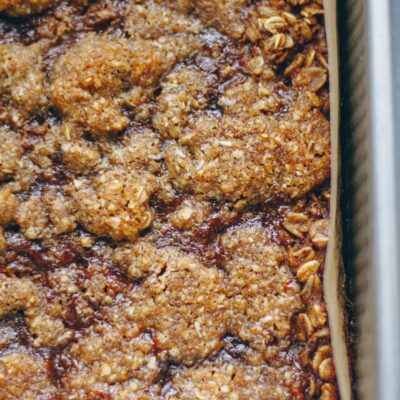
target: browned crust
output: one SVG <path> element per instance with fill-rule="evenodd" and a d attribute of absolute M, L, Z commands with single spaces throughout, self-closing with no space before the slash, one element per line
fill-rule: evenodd
<path fill-rule="evenodd" d="M 42 5 L 20 2 L 30 17 L 23 20 L 0 17 L 0 371 L 0 393 L 7 399 L 194 399 L 337 399 L 338 395 L 324 287 L 331 203 L 330 175 L 331 171 L 331 136 L 327 54 L 322 3 L 318 1 L 275 0 L 177 1 L 148 0 L 132 2 L 102 0 L 87 4 L 62 2 L 39 15 Z M 16 13 L 14 4 L 3 4 L 4 13 Z"/>

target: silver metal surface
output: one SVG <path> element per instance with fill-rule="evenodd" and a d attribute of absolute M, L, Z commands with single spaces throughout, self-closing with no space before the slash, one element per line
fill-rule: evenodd
<path fill-rule="evenodd" d="M 397 164 L 396 160 L 397 150 L 397 142 L 395 122 L 395 114 L 396 110 L 394 102 L 393 81 L 394 68 L 392 50 L 395 38 L 391 36 L 391 9 L 389 1 L 379 0 L 370 0 L 368 6 L 368 16 L 369 70 L 370 94 L 369 99 L 370 109 L 373 195 L 373 267 L 375 282 L 377 334 L 376 343 L 378 370 L 378 398 L 384 400 L 398 400 L 400 396 L 400 383 L 399 356 L 400 352 L 399 333 L 400 326 L 399 295 L 399 230 Z"/>
<path fill-rule="evenodd" d="M 348 65 L 342 69 L 342 79 L 350 98 L 345 101 L 350 122 L 344 133 L 351 135 L 352 177 L 351 194 L 352 198 L 351 219 L 353 239 L 353 261 L 355 269 L 357 286 L 357 317 L 360 332 L 357 342 L 357 397 L 363 400 L 400 400 L 400 237 L 399 233 L 400 219 L 400 178 L 400 38 L 398 32 L 400 28 L 400 1 L 380 0 L 348 0 L 339 16 L 346 18 L 346 37 L 341 36 L 342 46 L 347 47 L 347 59 L 341 60 Z"/>

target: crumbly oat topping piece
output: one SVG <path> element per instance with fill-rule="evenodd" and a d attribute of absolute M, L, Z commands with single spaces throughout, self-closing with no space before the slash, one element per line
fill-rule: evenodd
<path fill-rule="evenodd" d="M 178 251 L 167 248 L 161 252 L 159 260 L 154 260 L 162 263 L 157 269 L 161 272 L 149 276 L 134 295 L 133 299 L 134 305 L 132 311 L 138 324 L 144 329 L 153 329 L 160 352 L 160 357 L 164 359 L 189 364 L 215 353 L 222 347 L 221 340 L 226 332 L 226 317 L 225 313 L 227 301 L 224 291 L 223 276 L 222 271 L 207 267 L 191 256 L 186 256 Z"/>
<path fill-rule="evenodd" d="M 149 205 L 149 197 L 157 188 L 155 177 L 150 173 L 136 170 L 128 171 L 117 168 L 102 171 L 92 179 L 74 179 L 69 190 L 75 204 L 77 221 L 83 225 L 87 230 L 100 236 L 109 236 L 115 240 L 126 239 L 134 240 L 140 232 L 150 226 L 153 218 Z"/>
<path fill-rule="evenodd" d="M 193 51 L 198 43 L 197 39 L 191 40 L 185 37 L 168 37 L 155 41 L 139 39 L 132 41 L 121 39 L 110 40 L 93 34 L 88 34 L 63 55 L 55 66 L 52 75 L 51 91 L 54 104 L 74 121 L 82 124 L 95 134 L 106 133 L 115 133 L 127 127 L 129 120 L 123 112 L 122 106 L 134 109 L 148 101 L 159 76 L 167 71 L 170 67 Z"/>
<path fill-rule="evenodd" d="M 14 220 L 15 216 L 19 203 L 17 197 L 7 188 L 0 188 L 0 225 L 8 225 Z"/>
<path fill-rule="evenodd" d="M 79 140 L 71 142 L 67 142 L 61 145 L 61 149 L 63 161 L 65 165 L 71 172 L 76 173 L 86 174 L 92 171 L 96 165 L 100 164 L 101 158 L 100 153 L 93 144 L 83 139 Z"/>
<path fill-rule="evenodd" d="M 176 250 L 170 249 L 160 249 L 155 246 L 153 241 L 147 238 L 145 239 L 138 239 L 134 244 L 130 243 L 124 245 L 117 248 L 112 254 L 113 261 L 131 277 L 134 279 L 139 279 L 147 277 L 152 274 L 158 276 L 160 273 L 167 268 L 168 264 L 177 262 L 175 259 L 178 255 L 181 256 Z"/>
<path fill-rule="evenodd" d="M 336 383 L 322 281 L 326 248 L 328 243 L 330 150 L 328 67 L 321 1 L 275 0 L 169 0 L 0 1 L 0 399 L 52 400 L 305 399 L 337 399 Z"/>
<path fill-rule="evenodd" d="M 153 343 L 149 335 L 133 336 L 128 327 L 123 331 L 117 330 L 115 326 L 103 323 L 95 325 L 83 333 L 82 337 L 70 347 L 69 354 L 74 361 L 74 365 L 70 372 L 63 378 L 63 382 L 70 390 L 69 396 L 75 396 L 75 398 L 86 398 L 97 391 L 111 393 L 116 398 L 129 399 L 129 396 L 138 395 L 156 379 L 159 373 L 159 366 L 153 351 Z M 126 392 L 125 397 L 120 394 Z"/>
<path fill-rule="evenodd" d="M 295 382 L 291 382 L 291 377 L 296 375 L 297 370 L 289 368 L 276 369 L 265 366 L 255 366 L 249 365 L 242 361 L 235 360 L 228 362 L 222 360 L 218 360 L 213 362 L 206 362 L 201 366 L 177 372 L 172 381 L 172 387 L 176 390 L 176 394 L 170 397 L 172 399 L 187 400 L 213 399 L 218 400 L 236 400 L 250 398 L 254 398 L 262 400 L 276 400 L 293 399 L 296 394 L 296 386 Z"/>
<path fill-rule="evenodd" d="M 17 17 L 26 16 L 32 14 L 38 13 L 51 6 L 57 2 L 54 0 L 1 0 L 0 5 L 0 12 L 6 12 L 9 16 L 13 17 Z"/>
<path fill-rule="evenodd" d="M 230 312 L 232 316 L 230 322 L 232 332 L 244 341 L 249 343 L 260 351 L 268 353 L 272 343 L 278 341 L 277 347 L 285 348 L 289 345 L 287 341 L 291 328 L 291 321 L 293 317 L 302 307 L 302 302 L 300 296 L 300 288 L 290 269 L 284 265 L 284 255 L 281 248 L 270 243 L 261 227 L 257 226 L 250 228 L 237 230 L 224 235 L 221 241 L 227 255 L 224 265 L 228 280 L 227 294 L 231 301 Z"/>
<path fill-rule="evenodd" d="M 12 43 L 8 44 L 0 44 L 0 118 L 9 123 L 21 126 L 26 118 L 32 113 L 43 113 L 48 105 L 48 91 L 44 72 L 43 57 L 43 53 L 46 47 L 45 43 L 38 42 L 28 46 Z"/>
<path fill-rule="evenodd" d="M 1 275 L 0 288 L 0 295 L 1 317 L 5 317 L 19 310 L 24 310 L 26 318 L 26 323 L 31 333 L 36 336 L 34 342 L 35 346 L 39 346 L 43 345 L 52 347 L 64 344 L 72 337 L 71 331 L 67 330 L 60 317 L 61 309 L 59 304 L 52 304 L 47 302 L 45 290 L 42 286 L 33 284 L 29 279 L 20 279 Z"/>
<path fill-rule="evenodd" d="M 0 180 L 4 180 L 10 178 L 17 171 L 18 167 L 19 160 L 23 153 L 23 149 L 21 143 L 21 136 L 15 132 L 9 130 L 2 127 L 0 130 Z"/>
<path fill-rule="evenodd" d="M 169 34 L 185 33 L 188 34 L 199 34 L 203 29 L 203 25 L 197 18 L 189 17 L 177 11 L 160 1 L 142 1 L 138 0 L 128 4 L 126 12 L 125 23 L 125 29 L 131 38 L 156 39 Z"/>
<path fill-rule="evenodd" d="M 0 356 L 0 395 L 5 399 L 43 400 L 53 399 L 57 392 L 56 388 L 52 383 L 48 375 L 48 364 L 44 358 L 38 355 L 15 351 L 5 355 Z"/>
<path fill-rule="evenodd" d="M 32 195 L 25 201 L 20 204 L 14 219 L 17 222 L 27 238 L 32 239 L 44 238 L 49 236 L 72 232 L 76 227 L 76 218 L 73 214 L 73 207 L 72 200 L 68 198 L 63 194 L 55 190 L 47 189 L 40 196 Z"/>
<path fill-rule="evenodd" d="M 31 281 L 26 279 L 20 280 L 16 278 L 9 278 L 3 275 L 0 284 L 1 284 L 0 291 L 0 306 L 1 304 L 0 312 L 1 312 L 0 316 L 3 318 L 11 313 L 16 311 L 19 309 L 23 309 L 31 304 L 35 304 L 35 299 L 33 294 L 34 286 Z"/>
<path fill-rule="evenodd" d="M 240 39 L 244 31 L 244 27 L 241 17 L 246 7 L 251 2 L 248 0 L 224 0 L 217 2 L 210 0 L 169 0 L 165 1 L 161 0 L 157 0 L 158 3 L 166 3 L 179 11 L 187 13 L 191 11 L 207 26 L 211 26 L 233 38 L 234 39 Z"/>
<path fill-rule="evenodd" d="M 142 131 L 136 132 L 132 132 L 124 136 L 120 142 L 114 143 L 102 143 L 101 145 L 108 158 L 110 164 L 127 169 L 138 168 L 146 169 L 154 174 L 159 173 L 161 169 L 162 154 L 161 153 L 161 141 L 159 135 L 149 129 L 145 129 Z"/>
<path fill-rule="evenodd" d="M 201 0 L 192 2 L 193 3 L 197 14 L 202 21 L 206 24 L 213 27 L 226 34 L 234 39 L 239 39 L 242 35 L 244 31 L 243 22 L 242 24 L 241 16 L 245 7 L 249 4 L 249 0 L 223 0 L 219 2 L 215 2 L 211 0 Z"/>
<path fill-rule="evenodd" d="M 178 208 L 168 216 L 169 222 L 176 228 L 182 230 L 190 230 L 197 226 L 198 226 L 205 222 L 212 212 L 212 208 L 209 202 L 204 201 L 200 201 L 193 198 L 189 198 L 184 200 Z"/>
<path fill-rule="evenodd" d="M 305 193 L 328 177 L 330 165 L 329 138 L 329 125 L 326 119 L 318 109 L 318 98 L 310 92 L 299 94 L 297 98 L 287 102 L 288 112 L 283 115 L 263 116 L 262 110 L 270 95 L 274 101 L 273 88 L 264 87 L 249 79 L 243 84 L 228 90 L 220 100 L 225 112 L 221 119 L 205 114 L 190 118 L 188 126 L 179 140 L 167 144 L 165 154 L 168 171 L 175 185 L 180 188 L 189 190 L 206 199 L 259 201 L 279 194 L 296 197 Z M 180 130 L 179 113 L 172 121 L 174 129 L 168 130 L 173 135 Z M 286 101 L 280 99 L 278 95 L 276 101 Z"/>
<path fill-rule="evenodd" d="M 196 68 L 180 67 L 175 71 L 171 72 L 161 83 L 162 90 L 160 95 L 157 99 L 157 110 L 153 118 L 153 126 L 162 134 L 168 137 L 175 138 L 181 137 L 192 116 L 191 114 L 199 110 L 205 109 L 208 104 L 208 95 L 210 91 L 210 77 L 202 71 Z"/>

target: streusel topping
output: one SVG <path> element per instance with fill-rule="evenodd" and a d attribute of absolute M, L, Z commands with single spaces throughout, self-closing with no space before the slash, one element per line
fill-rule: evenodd
<path fill-rule="evenodd" d="M 322 0 L 129 0 L 58 1 L 0 0 L 0 398 L 32 400 L 242 400 L 337 399 L 336 383 L 322 282 L 329 215 L 330 139 L 328 71 Z"/>

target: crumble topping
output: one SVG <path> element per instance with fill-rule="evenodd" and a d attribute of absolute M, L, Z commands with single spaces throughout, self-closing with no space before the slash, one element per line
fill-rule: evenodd
<path fill-rule="evenodd" d="M 46 289 L 40 285 L 34 284 L 29 280 L 25 278 L 20 279 L 13 277 L 10 278 L 2 275 L 1 278 L 0 294 L 1 316 L 5 317 L 19 310 L 23 310 L 26 318 L 25 320 L 28 328 L 34 337 L 34 345 L 37 346 L 43 345 L 51 347 L 57 346 L 62 344 L 72 337 L 72 333 L 66 329 L 62 321 L 59 317 L 61 310 L 60 304 L 54 303 L 49 303 L 46 298 Z"/>
<path fill-rule="evenodd" d="M 134 110 L 152 97 L 152 89 L 159 76 L 167 71 L 173 65 L 190 54 L 197 46 L 197 38 L 179 37 L 164 37 L 158 41 L 142 40 L 128 40 L 121 38 L 112 40 L 93 34 L 88 34 L 71 47 L 66 53 L 60 57 L 53 70 L 51 80 L 51 93 L 54 104 L 64 113 L 74 121 L 80 123 L 95 134 L 108 133 L 116 133 L 127 127 L 130 119 L 123 113 L 123 105 Z"/>
<path fill-rule="evenodd" d="M 43 70 L 43 53 L 47 45 L 43 41 L 26 46 L 15 43 L 6 43 L 0 45 L 0 91 L 1 96 L 0 107 L 1 117 L 9 123 L 21 126 L 24 119 L 34 112 L 39 113 L 44 112 L 48 104 L 48 92 L 45 77 Z"/>
<path fill-rule="evenodd" d="M 322 2 L 318 0 L 172 0 L 0 1 L 0 398 L 32 400 L 177 400 L 311 399 L 334 400 L 338 398 L 327 313 L 322 284 L 329 215 L 330 142 L 328 69 Z"/>
<path fill-rule="evenodd" d="M 175 398 L 184 400 L 205 399 L 213 398 L 235 400 L 248 398 L 269 399 L 274 400 L 293 399 L 296 394 L 296 382 L 291 381 L 297 372 L 294 368 L 287 368 L 277 369 L 264 366 L 252 366 L 237 360 L 233 360 L 227 363 L 225 360 L 218 360 L 213 362 L 207 362 L 200 366 L 195 368 L 183 370 L 174 377 L 173 384 L 177 389 L 179 393 Z"/>
<path fill-rule="evenodd" d="M 65 385 L 71 388 L 71 397 L 76 398 L 89 398 L 96 393 L 110 390 L 115 398 L 128 399 L 141 394 L 157 377 L 159 373 L 159 366 L 155 356 L 152 352 L 153 342 L 149 335 L 140 335 L 133 338 L 128 329 L 120 331 L 117 327 L 103 323 L 93 325 L 76 343 L 71 346 L 68 352 L 74 361 L 74 365 L 69 373 L 63 377 Z"/>
<path fill-rule="evenodd" d="M 24 398 L 29 399 L 46 400 L 54 398 L 56 394 L 56 389 L 51 383 L 48 378 L 48 366 L 46 361 L 41 356 L 22 352 L 12 352 L 2 357 L 0 365 L 0 394 L 6 399 L 20 399 Z"/>
<path fill-rule="evenodd" d="M 2 127 L 0 130 L 0 178 L 2 181 L 12 177 L 14 173 L 18 170 L 19 161 L 24 151 L 22 147 L 21 139 L 21 135 L 9 131 L 9 130 Z"/>
<path fill-rule="evenodd" d="M 280 347 L 285 348 L 289 344 L 286 340 L 291 329 L 291 321 L 294 315 L 301 310 L 302 304 L 299 285 L 288 267 L 284 265 L 284 254 L 281 248 L 270 243 L 261 227 L 256 225 L 250 228 L 240 229 L 222 236 L 221 243 L 227 255 L 223 265 L 228 277 L 228 296 L 231 300 L 231 325 L 230 330 L 242 340 L 249 343 L 261 352 L 265 352 L 267 358 L 270 351 L 274 352 Z M 274 341 L 278 341 L 275 346 L 271 346 Z"/>
<path fill-rule="evenodd" d="M 225 92 L 218 102 L 223 105 L 224 112 L 222 117 L 202 115 L 192 120 L 182 136 L 175 142 L 168 143 L 166 147 L 166 164 L 174 185 L 179 188 L 189 190 L 204 198 L 209 199 L 236 201 L 240 199 L 251 201 L 259 201 L 281 194 L 291 197 L 298 197 L 326 179 L 329 173 L 329 125 L 326 119 L 316 107 L 319 99 L 311 93 L 303 94 L 286 105 L 290 111 L 282 117 L 281 113 L 272 117 L 263 116 L 259 109 L 253 111 L 253 106 L 262 108 L 264 104 L 257 104 L 257 86 L 249 79 L 243 84 Z M 265 90 L 260 98 L 268 97 L 269 89 Z M 246 106 L 250 97 L 252 103 L 249 110 Z"/>
<path fill-rule="evenodd" d="M 13 220 L 19 203 L 17 198 L 10 190 L 6 188 L 2 188 L 0 191 L 0 225 L 6 225 L 10 224 Z"/>
<path fill-rule="evenodd" d="M 127 171 L 115 168 L 100 172 L 93 178 L 89 180 L 79 179 L 74 179 L 69 190 L 74 201 L 77 221 L 87 230 L 100 236 L 108 236 L 116 240 L 127 239 L 134 240 L 142 230 L 146 229 L 152 223 L 152 213 L 149 206 L 149 198 L 156 188 L 156 180 L 152 174 L 132 169 Z"/>
<path fill-rule="evenodd" d="M 64 196 L 63 194 L 51 189 L 43 191 L 40 196 L 33 194 L 27 200 L 20 203 L 14 220 L 17 222 L 27 238 L 32 239 L 44 238 L 49 236 L 66 233 L 70 232 L 76 228 L 76 218 L 72 212 L 72 201 Z"/>
<path fill-rule="evenodd" d="M 147 330 L 152 328 L 160 353 L 160 358 L 190 364 L 218 351 L 221 346 L 221 340 L 226 330 L 226 317 L 224 312 L 226 308 L 226 296 L 223 289 L 223 276 L 222 271 L 206 267 L 193 258 L 184 255 L 171 249 L 171 255 L 168 248 L 162 258 L 166 264 L 158 275 L 151 275 L 144 281 L 142 286 L 133 296 L 134 312 L 141 329 Z M 203 291 L 207 287 L 207 294 Z"/>
<path fill-rule="evenodd" d="M 166 6 L 165 2 L 159 1 L 142 1 L 138 0 L 128 4 L 125 19 L 125 29 L 130 38 L 156 39 L 169 34 L 174 34 L 183 33 L 195 35 L 201 33 L 204 27 L 199 19 L 188 16 L 183 13 L 178 11 L 172 7 Z M 168 5 L 173 6 L 175 2 L 171 1 Z"/>
<path fill-rule="evenodd" d="M 10 16 L 13 17 L 27 16 L 28 15 L 38 13 L 51 6 L 52 5 L 56 4 L 56 0 L 2 0 L 0 3 L 0 11 L 5 12 Z"/>

